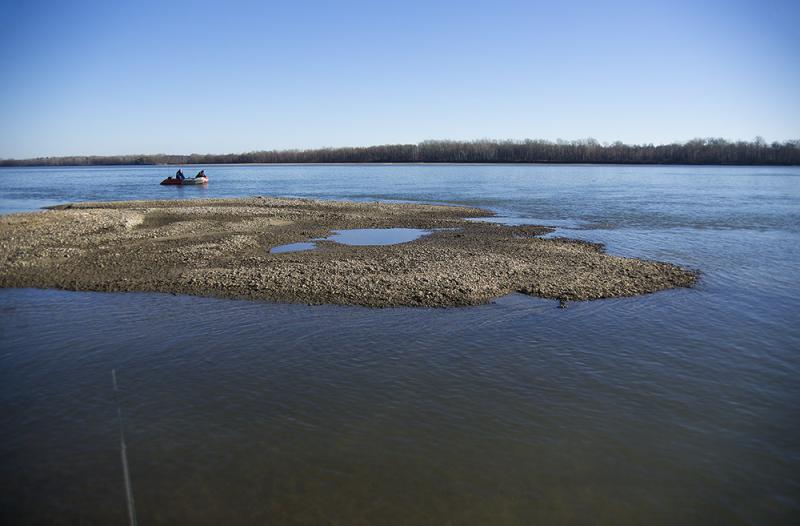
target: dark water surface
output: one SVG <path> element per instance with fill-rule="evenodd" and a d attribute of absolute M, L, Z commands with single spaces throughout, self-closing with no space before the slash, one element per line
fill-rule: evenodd
<path fill-rule="evenodd" d="M 0 523 L 127 523 L 111 369 L 117 370 L 139 524 L 798 524 L 800 518 L 800 168 L 515 166 L 211 166 L 209 188 L 159 187 L 171 168 L 0 169 L 0 213 L 77 200 L 269 195 L 456 203 L 493 208 L 511 221 L 551 224 L 563 235 L 606 243 L 609 252 L 674 262 L 701 270 L 703 279 L 696 289 L 669 291 L 641 297 L 571 304 L 559 310 L 556 303 L 513 294 L 483 307 L 452 309 L 378 309 L 274 304 L 150 294 L 112 294 L 0 289 Z"/>

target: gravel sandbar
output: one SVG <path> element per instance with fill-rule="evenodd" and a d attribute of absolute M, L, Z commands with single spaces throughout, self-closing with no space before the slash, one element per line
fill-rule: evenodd
<path fill-rule="evenodd" d="M 345 304 L 381 307 L 396 306 L 461 306 L 482 304 L 512 291 L 566 301 L 638 295 L 672 288 L 693 286 L 697 273 L 671 264 L 607 255 L 601 245 L 560 238 L 550 239 L 539 237 L 553 229 L 536 226 L 509 226 L 464 220 L 465 217 L 487 217 L 494 214 L 482 209 L 448 206 L 330 201 L 255 197 L 242 199 L 216 199 L 169 201 L 133 201 L 63 205 L 47 211 L 0 216 L 0 287 L 31 287 L 75 290 L 160 292 L 287 302 Z M 383 246 L 350 246 L 322 240 L 313 251 L 271 254 L 271 247 L 328 236 L 335 229 L 392 227 L 443 229 L 408 243 Z"/>

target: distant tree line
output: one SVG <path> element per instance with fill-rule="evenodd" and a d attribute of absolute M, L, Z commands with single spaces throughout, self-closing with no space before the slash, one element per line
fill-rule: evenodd
<path fill-rule="evenodd" d="M 62 166 L 188 164 L 279 163 L 582 163 L 605 164 L 678 164 L 701 165 L 800 165 L 800 140 L 766 143 L 761 137 L 751 141 L 729 141 L 717 138 L 708 138 L 679 143 L 657 145 L 649 144 L 630 145 L 619 142 L 602 144 L 593 139 L 571 141 L 521 140 L 486 140 L 464 141 L 431 140 L 416 144 L 405 144 L 296 150 L 257 151 L 237 154 L 141 155 L 49 157 L 19 160 L 13 159 L 0 160 L 0 166 Z"/>

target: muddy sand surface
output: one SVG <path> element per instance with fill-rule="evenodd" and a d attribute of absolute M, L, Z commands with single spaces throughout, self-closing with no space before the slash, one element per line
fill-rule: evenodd
<path fill-rule="evenodd" d="M 671 288 L 692 286 L 698 278 L 694 272 L 669 264 L 607 255 L 599 245 L 561 238 L 545 239 L 538 237 L 553 230 L 536 226 L 508 226 L 464 220 L 494 215 L 486 210 L 449 206 L 258 198 L 169 201 L 141 201 L 71 204 L 40 212 L 0 216 L 0 287 L 31 287 L 75 290 L 160 292 L 303 303 L 324 303 L 375 306 L 461 306 L 481 304 L 513 291 L 567 301 L 638 295 Z M 270 254 L 271 247 L 325 237 L 336 229 L 392 227 L 442 229 L 408 243 L 380 246 L 351 246 L 323 240 L 313 251 Z"/>

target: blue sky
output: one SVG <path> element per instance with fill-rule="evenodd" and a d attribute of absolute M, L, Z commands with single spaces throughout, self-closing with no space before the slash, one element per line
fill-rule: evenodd
<path fill-rule="evenodd" d="M 0 0 L 0 158 L 63 155 L 145 153 L 222 153 L 269 149 L 418 142 L 426 139 L 539 138 L 661 143 L 710 136 L 749 140 L 759 134 L 769 140 L 800 139 L 800 1 L 541 2 L 533 1 L 385 2 L 228 1 L 224 2 L 53 2 Z"/>

